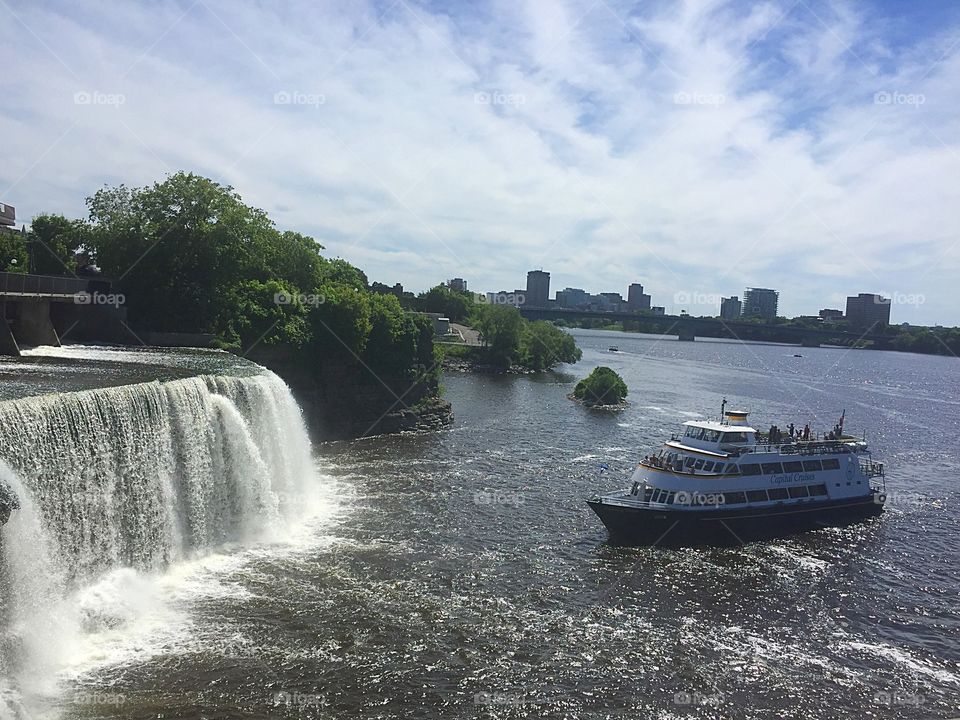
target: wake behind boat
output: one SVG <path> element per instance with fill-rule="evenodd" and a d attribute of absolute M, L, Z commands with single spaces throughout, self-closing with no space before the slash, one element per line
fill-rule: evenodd
<path fill-rule="evenodd" d="M 645 457 L 636 467 L 630 488 L 595 496 L 587 502 L 608 529 L 612 540 L 631 543 L 668 545 L 733 544 L 848 523 L 881 513 L 886 497 L 883 463 L 873 461 L 866 441 L 843 433 L 844 413 L 836 427 L 823 438 L 810 435 L 809 428 L 784 434 L 774 426 L 766 436 L 748 425 L 746 411 L 726 411 L 723 402 L 720 421 L 690 421 L 683 423 L 683 432 L 670 438 L 657 454 Z"/>

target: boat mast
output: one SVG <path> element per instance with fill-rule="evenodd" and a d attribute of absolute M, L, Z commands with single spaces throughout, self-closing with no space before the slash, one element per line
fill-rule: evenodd
<path fill-rule="evenodd" d="M 725 406 L 727 402 L 726 398 L 724 396 L 722 400 L 721 409 L 720 422 L 723 423 L 724 421 Z"/>

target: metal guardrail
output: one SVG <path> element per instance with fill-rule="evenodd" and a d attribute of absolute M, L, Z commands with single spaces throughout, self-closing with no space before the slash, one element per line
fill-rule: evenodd
<path fill-rule="evenodd" d="M 83 292 L 110 292 L 111 281 L 98 277 L 53 276 L 0 272 L 0 293 L 9 294 L 66 295 L 72 295 Z"/>

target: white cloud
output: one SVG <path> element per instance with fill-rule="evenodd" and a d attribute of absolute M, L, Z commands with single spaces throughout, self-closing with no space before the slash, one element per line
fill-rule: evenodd
<path fill-rule="evenodd" d="M 422 289 L 446 277 L 463 276 L 477 289 L 514 289 L 534 265 L 553 271 L 555 284 L 618 291 L 639 280 L 668 307 L 675 292 L 739 294 L 746 285 L 778 287 L 786 313 L 809 313 L 833 303 L 832 295 L 878 290 L 924 294 L 927 303 L 905 320 L 959 323 L 951 289 L 960 259 L 957 186 L 959 57 L 947 27 L 908 46 L 890 39 L 865 5 L 766 3 L 750 8 L 719 2 L 649 7 L 602 2 L 506 4 L 480 8 L 423 6 L 402 2 L 322 10 L 311 3 L 271 6 L 169 1 L 147 5 L 65 6 L 14 3 L 0 57 L 4 72 L 0 128 L 7 150 L 0 172 L 1 197 L 27 216 L 44 210 L 83 214 L 83 198 L 105 183 L 147 184 L 176 169 L 194 170 L 234 185 L 247 202 L 266 208 L 280 225 L 314 234 L 329 250 L 361 265 L 372 279 Z M 124 103 L 74 103 L 77 92 L 121 95 Z M 316 101 L 275 105 L 278 91 Z M 891 102 L 878 104 L 875 93 L 891 93 Z"/>

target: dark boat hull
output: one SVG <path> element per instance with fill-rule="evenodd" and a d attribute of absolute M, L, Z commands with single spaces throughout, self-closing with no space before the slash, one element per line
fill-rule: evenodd
<path fill-rule="evenodd" d="M 868 496 L 852 499 L 809 502 L 796 505 L 785 504 L 767 507 L 722 508 L 699 510 L 684 510 L 668 508 L 633 507 L 604 502 L 600 497 L 586 501 L 608 529 L 611 541 L 622 544 L 657 545 L 669 547 L 707 545 L 731 546 L 753 541 L 785 536 L 826 527 L 847 525 L 881 513 L 885 496 L 874 493 Z"/>

